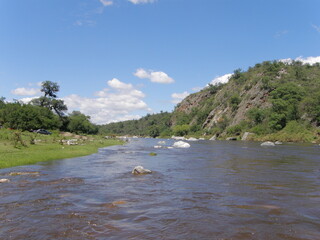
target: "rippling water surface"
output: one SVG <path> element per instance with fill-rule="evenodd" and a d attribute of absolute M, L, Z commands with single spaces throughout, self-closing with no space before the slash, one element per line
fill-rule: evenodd
<path fill-rule="evenodd" d="M 320 239 L 320 147 L 315 145 L 282 145 L 274 147 L 262 147 L 257 143 L 210 141 L 191 142 L 191 149 L 153 149 L 159 140 L 151 139 L 132 139 L 129 144 L 102 149 L 96 154 L 85 157 L 55 161 L 41 164 L 0 170 L 0 178 L 9 178 L 10 182 L 0 184 L 0 239 L 167 239 L 241 239 L 288 239 L 292 240 L 305 239 Z M 151 175 L 135 176 L 130 172 L 137 164 L 154 171 Z M 173 145 L 173 140 L 166 140 L 167 145 Z M 156 152 L 158 156 L 149 156 L 149 152 Z M 24 174 L 11 174 L 19 172 Z"/>

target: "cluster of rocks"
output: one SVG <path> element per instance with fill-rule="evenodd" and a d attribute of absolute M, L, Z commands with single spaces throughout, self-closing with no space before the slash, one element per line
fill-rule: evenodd
<path fill-rule="evenodd" d="M 283 143 L 279 141 L 274 142 L 268 141 L 261 143 L 261 146 L 271 146 L 280 145 Z"/>
<path fill-rule="evenodd" d="M 78 139 L 71 139 L 67 140 L 62 140 L 59 142 L 63 145 L 78 145 L 79 143 L 78 144 Z"/>

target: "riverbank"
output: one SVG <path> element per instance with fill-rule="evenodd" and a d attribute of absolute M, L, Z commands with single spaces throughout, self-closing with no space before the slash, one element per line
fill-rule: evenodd
<path fill-rule="evenodd" d="M 82 136 L 70 134 L 61 134 L 57 132 L 50 135 L 44 135 L 26 132 L 21 132 L 1 129 L 0 132 L 0 169 L 24 165 L 34 164 L 38 162 L 49 161 L 84 156 L 92 154 L 97 152 L 99 148 L 122 144 L 122 141 L 111 139 L 105 139 L 100 136 Z"/>

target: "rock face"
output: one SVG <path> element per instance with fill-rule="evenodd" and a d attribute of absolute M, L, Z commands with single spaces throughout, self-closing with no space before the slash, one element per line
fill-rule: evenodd
<path fill-rule="evenodd" d="M 190 144 L 182 141 L 177 141 L 179 142 L 175 142 L 173 145 L 173 147 L 178 148 L 189 148 L 190 146 Z"/>
<path fill-rule="evenodd" d="M 260 145 L 263 146 L 274 146 L 276 145 L 272 142 L 268 141 L 266 142 L 264 142 Z"/>
<path fill-rule="evenodd" d="M 253 133 L 247 132 L 245 132 L 242 137 L 241 140 L 243 141 L 247 141 L 249 136 L 252 135 L 253 135 Z"/>
<path fill-rule="evenodd" d="M 217 138 L 215 134 L 214 136 L 209 139 L 211 141 L 215 141 Z"/>
<path fill-rule="evenodd" d="M 142 166 L 137 166 L 132 170 L 132 174 L 139 174 L 137 175 L 142 174 L 151 174 L 152 172 L 151 170 L 147 169 L 146 169 Z"/>

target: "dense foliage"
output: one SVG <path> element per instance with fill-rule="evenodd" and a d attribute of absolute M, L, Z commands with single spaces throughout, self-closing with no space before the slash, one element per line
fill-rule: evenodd
<path fill-rule="evenodd" d="M 48 81 L 43 82 L 41 91 L 44 93 L 44 96 L 34 99 L 29 103 L 25 103 L 17 101 L 13 102 L 6 102 L 4 97 L 0 98 L 0 126 L 2 127 L 27 131 L 38 129 L 63 130 L 77 133 L 94 134 L 98 133 L 98 127 L 91 123 L 89 117 L 79 112 L 74 112 L 68 116 L 66 115 L 67 107 L 62 100 L 57 98 L 57 93 L 59 90 L 59 84 Z"/>
<path fill-rule="evenodd" d="M 161 135 L 165 135 L 168 136 L 172 134 L 170 127 L 171 127 L 171 114 L 167 112 L 162 112 L 158 114 L 149 114 L 142 118 L 138 120 L 132 120 L 114 123 L 107 124 L 99 127 L 99 133 L 106 135 L 125 135 L 127 134 L 139 136 L 146 136 L 157 137 Z"/>

